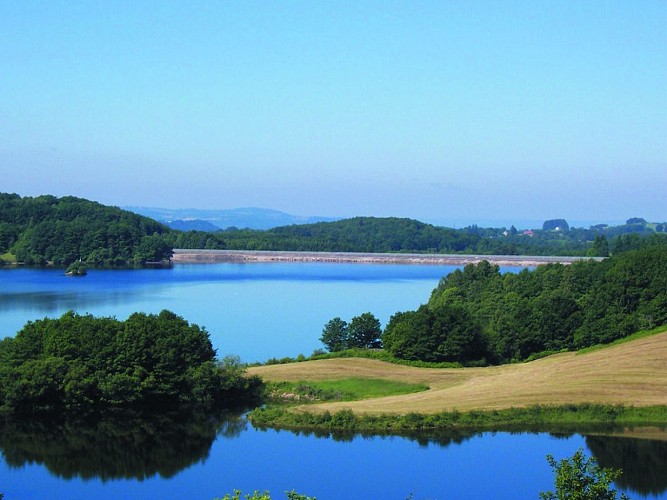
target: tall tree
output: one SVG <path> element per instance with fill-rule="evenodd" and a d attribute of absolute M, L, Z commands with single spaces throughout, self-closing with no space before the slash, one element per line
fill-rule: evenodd
<path fill-rule="evenodd" d="M 380 348 L 382 344 L 380 338 L 382 332 L 379 320 L 371 312 L 367 312 L 353 318 L 352 319 L 349 326 L 349 332 L 348 343 L 349 347 L 364 348 Z"/>
<path fill-rule="evenodd" d="M 609 246 L 607 238 L 603 235 L 597 235 L 595 238 L 590 252 L 591 256 L 602 257 L 609 257 Z"/>
<path fill-rule="evenodd" d="M 347 349 L 348 345 L 348 337 L 349 335 L 347 322 L 343 320 L 339 317 L 335 317 L 325 324 L 320 340 L 330 352 L 337 352 Z"/>

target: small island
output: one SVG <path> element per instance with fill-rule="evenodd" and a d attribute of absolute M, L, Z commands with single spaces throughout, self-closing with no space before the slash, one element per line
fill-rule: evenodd
<path fill-rule="evenodd" d="M 87 275 L 87 267 L 85 263 L 80 260 L 72 263 L 67 267 L 65 274 L 66 276 L 70 276 L 79 277 Z"/>

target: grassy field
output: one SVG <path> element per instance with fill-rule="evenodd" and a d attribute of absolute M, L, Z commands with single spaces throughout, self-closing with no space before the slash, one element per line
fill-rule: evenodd
<path fill-rule="evenodd" d="M 306 410 L 336 412 L 346 408 L 358 413 L 374 414 L 435 413 L 446 411 L 495 410 L 536 405 L 558 405 L 576 403 L 619 404 L 638 406 L 667 405 L 667 331 L 661 333 L 586 353 L 562 353 L 527 363 L 481 368 L 437 369 L 416 368 L 367 359 L 349 358 L 312 361 L 290 364 L 255 367 L 249 369 L 249 373 L 258 375 L 269 381 L 332 380 L 354 378 L 380 379 L 427 385 L 428 391 L 347 402 L 331 402 L 308 406 Z"/>
<path fill-rule="evenodd" d="M 272 389 L 273 396 L 279 401 L 296 401 L 324 401 L 328 400 L 349 401 L 390 396 L 410 393 L 427 390 L 428 386 L 424 384 L 417 384 L 385 379 L 359 378 L 344 378 L 321 380 L 307 380 L 274 382 Z"/>

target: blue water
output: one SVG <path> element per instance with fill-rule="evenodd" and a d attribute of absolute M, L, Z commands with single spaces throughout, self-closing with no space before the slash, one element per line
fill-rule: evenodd
<path fill-rule="evenodd" d="M 105 482 L 98 480 L 58 480 L 39 466 L 31 465 L 21 470 L 2 470 L 1 488 L 7 493 L 7 499 L 116 499 L 120 498 L 203 499 L 213 500 L 236 488 L 249 493 L 256 489 L 269 490 L 275 499 L 285 498 L 283 492 L 294 489 L 319 499 L 406 499 L 411 493 L 415 499 L 446 499 L 485 498 L 502 499 L 537 498 L 540 491 L 553 490 L 553 479 L 545 459 L 547 452 L 559 458 L 573 454 L 578 447 L 585 447 L 583 437 L 576 436 L 566 440 L 556 439 L 547 434 L 484 434 L 447 447 L 436 445 L 422 446 L 405 438 L 356 438 L 350 442 L 337 442 L 330 439 L 306 438 L 287 432 L 248 430 L 235 439 L 218 439 L 211 448 L 210 454 L 203 464 L 192 466 L 168 481 L 157 476 L 143 481 L 117 480 Z"/>
<path fill-rule="evenodd" d="M 274 499 L 285 498 L 284 491 L 293 489 L 321 500 L 354 498 L 379 499 L 494 498 L 538 498 L 538 492 L 553 489 L 553 474 L 544 456 L 551 453 L 558 459 L 571 456 L 581 447 L 590 456 L 589 439 L 579 434 L 558 438 L 546 433 L 486 433 L 445 445 L 426 439 L 421 442 L 401 437 L 353 437 L 345 442 L 282 431 L 260 431 L 247 424 L 242 432 L 219 434 L 199 458 L 169 478 L 154 474 L 142 479 L 81 479 L 81 473 L 66 479 L 49 470 L 40 458 L 30 458 L 18 467 L 7 466 L 7 449 L 0 458 L 0 490 L 7 500 L 42 498 L 79 499 L 192 498 L 213 500 L 237 488 L 247 492 L 270 489 Z M 178 265 L 166 270 L 118 271 L 92 271 L 84 278 L 65 278 L 60 270 L 0 269 L 0 337 L 14 335 L 28 320 L 58 316 L 68 310 L 123 319 L 135 311 L 156 312 L 167 308 L 206 328 L 219 355 L 238 354 L 245 362 L 310 353 L 321 346 L 318 340 L 324 324 L 335 315 L 347 320 L 366 311 L 374 313 L 384 325 L 394 312 L 412 309 L 425 302 L 440 278 L 455 268 L 451 266 L 379 265 L 311 263 L 303 264 L 259 264 Z M 666 446 L 654 441 L 641 470 L 654 470 L 658 487 L 625 490 L 634 498 L 667 498 L 665 481 L 660 482 L 661 471 L 667 470 Z M 623 454 L 632 465 L 644 442 L 630 445 L 630 439 L 612 446 L 606 440 L 594 448 L 609 460 L 617 458 L 610 450 L 630 446 Z"/>
<path fill-rule="evenodd" d="M 439 279 L 456 268 L 451 266 L 370 265 L 318 263 L 298 264 L 269 263 L 251 264 L 176 265 L 172 269 L 142 270 L 91 271 L 83 278 L 65 277 L 61 270 L 10 269 L 0 271 L 0 337 L 13 335 L 28 321 L 46 317 L 56 317 L 71 309 L 78 312 L 124 319 L 134 312 L 158 313 L 161 309 L 169 309 L 190 321 L 206 328 L 219 355 L 236 354 L 245 362 L 264 361 L 270 358 L 311 354 L 315 349 L 323 347 L 319 341 L 324 324 L 335 316 L 348 320 L 367 311 L 372 312 L 384 325 L 395 312 L 415 308 L 426 301 Z"/>

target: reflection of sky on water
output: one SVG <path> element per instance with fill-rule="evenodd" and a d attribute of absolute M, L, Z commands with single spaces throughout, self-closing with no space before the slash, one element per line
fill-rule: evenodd
<path fill-rule="evenodd" d="M 288 432 L 248 430 L 233 439 L 216 439 L 207 458 L 168 479 L 156 476 L 140 481 L 63 480 L 55 478 L 35 462 L 15 470 L 0 459 L 1 488 L 8 498 L 42 498 L 45 491 L 58 498 L 214 498 L 239 487 L 247 492 L 258 488 L 269 489 L 276 494 L 293 489 L 320 498 L 344 498 L 351 490 L 360 498 L 405 498 L 414 492 L 416 498 L 536 498 L 539 492 L 553 488 L 553 475 L 544 457 L 550 452 L 557 458 L 571 457 L 579 447 L 593 451 L 603 465 L 618 466 L 617 456 L 637 457 L 638 453 L 626 451 L 629 441 L 619 441 L 617 446 L 577 435 L 560 438 L 552 435 L 488 433 L 446 447 L 400 438 L 354 438 L 350 443 L 295 435 Z M 65 278 L 61 271 L 20 269 L 0 271 L 0 337 L 15 334 L 27 321 L 61 314 L 68 310 L 123 319 L 136 310 L 151 313 L 167 308 L 200 325 L 206 327 L 219 354 L 238 353 L 245 362 L 308 353 L 321 346 L 318 340 L 324 323 L 336 315 L 348 320 L 353 316 L 371 310 L 384 324 L 395 311 L 411 309 L 426 301 L 439 279 L 453 269 L 442 266 L 352 265 L 336 264 L 231 264 L 223 265 L 177 266 L 170 270 L 130 271 L 92 271 L 84 278 Z M 655 473 L 652 483 L 640 486 L 638 491 L 655 491 L 653 498 L 666 498 Z M 643 447 L 645 457 L 664 456 L 664 447 Z M 369 480 L 368 463 L 382 473 L 382 481 Z M 627 477 L 631 497 L 638 486 Z M 347 481 L 339 481 L 343 470 Z M 664 468 L 664 459 L 655 469 Z"/>
<path fill-rule="evenodd" d="M 58 317 L 68 310 L 124 319 L 134 312 L 156 313 L 168 308 L 191 322 L 206 327 L 219 354 L 239 354 L 244 361 L 258 361 L 272 357 L 295 356 L 300 353 L 308 354 L 321 346 L 318 340 L 324 323 L 336 315 L 349 320 L 352 316 L 371 310 L 384 324 L 395 311 L 412 308 L 427 300 L 431 290 L 441 277 L 456 268 L 451 266 L 417 266 L 314 263 L 304 264 L 279 263 L 252 264 L 178 265 L 170 269 L 148 270 L 91 270 L 87 276 L 79 278 L 65 277 L 62 270 L 8 269 L 0 271 L 0 337 L 13 335 L 29 321 L 49 317 Z"/>
<path fill-rule="evenodd" d="M 50 292 L 43 292 L 4 294 L 0 298 L 0 312 L 21 308 L 35 312 L 49 315 L 63 310 L 74 310 L 85 309 L 96 304 L 102 303 L 110 305 L 116 305 L 131 301 L 139 294 L 135 291 L 126 292 L 112 291 L 106 292 L 102 291 L 98 293 L 78 292 L 64 292 L 60 293 Z"/>
<path fill-rule="evenodd" d="M 237 264 L 177 265 L 170 269 L 130 270 L 91 270 L 87 276 L 79 278 L 65 277 L 62 270 L 16 269 L 0 269 L 0 337 L 13 335 L 29 321 L 48 317 L 57 317 L 69 310 L 101 316 L 112 316 L 122 320 L 134 312 L 157 313 L 163 309 L 171 310 L 193 323 L 206 327 L 219 354 L 237 354 L 245 361 L 262 361 L 272 357 L 296 356 L 301 353 L 308 355 L 321 346 L 319 339 L 323 325 L 336 315 L 346 320 L 369 310 L 385 325 L 394 312 L 413 309 L 425 302 L 440 279 L 457 267 L 422 265 L 323 263 L 254 263 Z"/>
<path fill-rule="evenodd" d="M 258 430 L 249 425 L 240 432 L 235 432 L 229 437 L 218 434 L 205 458 L 167 477 L 151 475 L 139 480 L 121 480 L 103 481 L 93 478 L 84 479 L 72 468 L 73 478 L 63 479 L 46 471 L 39 456 L 29 455 L 33 464 L 15 469 L 0 461 L 3 492 L 14 498 L 43 498 L 46 491 L 56 498 L 213 498 L 237 488 L 247 493 L 259 488 L 280 497 L 282 492 L 292 490 L 322 498 L 365 498 L 369 499 L 408 498 L 412 494 L 417 498 L 491 498 L 498 499 L 537 498 L 540 491 L 554 490 L 554 477 L 545 457 L 550 453 L 558 460 L 571 456 L 581 447 L 589 457 L 588 439 L 579 434 L 556 436 L 546 433 L 528 433 L 486 432 L 454 439 L 421 440 L 399 437 L 373 437 L 351 436 L 342 441 L 288 431 Z M 639 491 L 644 498 L 665 498 L 664 490 L 646 494 L 631 485 L 628 492 L 635 499 Z M 625 450 L 632 459 L 640 458 L 636 468 L 645 470 L 647 464 L 641 460 L 651 457 Z M 114 450 L 119 452 L 129 475 L 137 464 L 122 456 L 125 450 Z M 82 439 L 77 436 L 73 443 L 76 447 L 67 458 L 76 460 Z M 53 450 L 50 438 L 44 440 L 47 455 Z M 61 468 L 65 461 L 48 455 Z M 30 454 L 38 448 L 28 439 Z M 123 430 L 121 437 L 132 436 L 132 430 Z M 605 455 L 596 455 L 601 463 L 606 461 Z M 664 463 L 652 464 L 657 472 Z M 139 431 L 137 437 L 141 438 L 147 431 Z M 601 442 L 607 442 L 605 437 L 596 437 Z M 638 478 L 627 478 L 631 484 Z M 142 454 L 134 453 L 132 459 Z"/>

